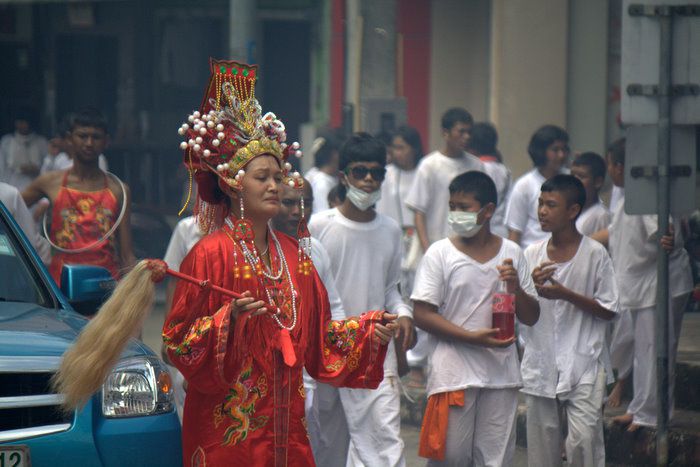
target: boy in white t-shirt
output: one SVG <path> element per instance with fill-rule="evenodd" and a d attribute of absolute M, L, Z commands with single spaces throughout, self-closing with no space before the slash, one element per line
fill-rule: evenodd
<path fill-rule="evenodd" d="M 606 375 L 610 376 L 606 335 L 607 323 L 618 313 L 618 292 L 615 284 L 611 259 L 603 246 L 578 232 L 575 222 L 587 200 L 583 184 L 575 176 L 559 174 L 542 184 L 538 205 L 538 215 L 543 231 L 551 234 L 551 238 L 531 245 L 524 252 L 531 269 L 541 308 L 540 320 L 526 332 L 521 370 L 527 404 L 527 430 L 528 464 L 532 466 L 561 465 L 562 428 L 566 422 L 567 432 L 565 443 L 567 463 L 574 466 L 605 466 L 602 405 L 606 386 Z"/>
<path fill-rule="evenodd" d="M 329 254 L 332 272 L 345 312 L 351 316 L 367 310 L 385 309 L 398 315 L 399 332 L 398 341 L 404 351 L 415 343 L 411 308 L 403 302 L 398 288 L 401 263 L 401 230 L 395 221 L 376 212 L 374 206 L 381 195 L 380 187 L 386 172 L 386 149 L 381 141 L 365 133 L 359 133 L 352 136 L 342 147 L 340 153 L 340 169 L 344 175 L 342 181 L 344 201 L 339 207 L 314 214 L 309 225 L 310 233 L 321 242 Z M 403 441 L 400 436 L 400 399 L 395 346 L 389 344 L 384 365 L 384 379 L 376 390 L 340 388 L 340 394 L 351 439 L 347 464 L 354 466 L 404 466 Z"/>
<path fill-rule="evenodd" d="M 511 172 L 504 163 L 501 155 L 497 148 L 498 136 L 496 129 L 492 124 L 485 122 L 480 122 L 473 125 L 470 137 L 467 150 L 479 158 L 485 164 L 485 171 L 492 179 L 496 186 L 498 197 L 498 203 L 493 217 L 490 222 L 491 231 L 496 234 L 504 238 L 508 238 L 508 230 L 505 224 L 505 214 L 508 198 L 512 185 L 512 177 Z"/>
<path fill-rule="evenodd" d="M 328 198 L 328 194 L 338 183 L 338 156 L 339 145 L 336 136 L 330 132 L 326 131 L 321 133 L 314 141 L 311 147 L 311 152 L 314 158 L 314 166 L 310 170 L 306 172 L 305 177 L 311 186 L 313 191 L 315 201 L 312 213 L 316 213 L 324 210 L 329 209 Z"/>
<path fill-rule="evenodd" d="M 416 324 L 430 334 L 431 348 L 427 386 L 428 402 L 422 428 L 419 454 L 430 459 L 427 465 L 512 465 L 515 446 L 515 427 L 518 389 L 521 385 L 518 357 L 514 337 L 503 340 L 496 338 L 499 330 L 492 327 L 492 296 L 500 287 L 499 281 L 505 282 L 508 292 L 515 294 L 515 311 L 519 321 L 526 325 L 534 325 L 539 315 L 536 293 L 522 251 L 516 244 L 490 232 L 490 221 L 496 208 L 497 194 L 495 184 L 488 175 L 474 170 L 455 177 L 449 186 L 449 208 L 448 221 L 455 235 L 436 242 L 430 246 L 419 267 L 412 296 Z"/>
<path fill-rule="evenodd" d="M 629 324 L 633 333 L 633 397 L 625 414 L 614 418 L 615 422 L 628 426 L 628 431 L 635 431 L 641 426 L 655 427 L 657 422 L 656 357 L 655 321 L 657 284 L 657 259 L 659 242 L 668 253 L 669 281 L 668 375 L 669 417 L 673 416 L 675 377 L 675 363 L 683 313 L 693 286 L 689 258 L 683 244 L 680 225 L 676 224 L 673 230 L 667 235 L 659 236 L 657 215 L 630 215 L 624 212 L 624 203 L 617 203 L 609 229 L 595 233 L 594 238 L 610 248 L 620 295 L 620 306 L 628 310 L 631 317 Z M 609 161 L 608 170 L 624 173 L 626 145 L 625 139 L 614 142 L 608 153 Z M 617 183 L 624 185 L 624 177 L 620 176 Z M 617 334 L 625 334 L 624 329 L 617 329 Z M 615 334 L 612 343 L 616 343 Z"/>
<path fill-rule="evenodd" d="M 576 221 L 576 227 L 579 232 L 584 235 L 589 236 L 602 229 L 607 228 L 610 222 L 610 214 L 608 208 L 604 205 L 600 199 L 599 194 L 605 180 L 606 172 L 606 164 L 603 158 L 599 154 L 592 152 L 585 152 L 576 157 L 572 163 L 571 174 L 578 178 L 582 183 L 586 192 L 586 203 L 581 213 Z"/>
<path fill-rule="evenodd" d="M 434 151 L 422 159 L 419 164 L 413 185 L 405 201 L 406 205 L 415 212 L 415 226 L 422 249 L 425 252 L 431 243 L 444 238 L 448 235 L 447 219 L 448 203 L 448 192 L 446 188 L 457 175 L 472 170 L 485 171 L 484 165 L 477 157 L 465 152 L 473 122 L 472 114 L 461 108 L 451 108 L 443 115 L 441 123 L 444 142 L 443 149 Z"/>
<path fill-rule="evenodd" d="M 538 220 L 537 212 L 538 200 L 542 183 L 557 174 L 562 172 L 569 154 L 569 134 L 563 129 L 553 125 L 545 125 L 537 130 L 532 136 L 528 147 L 528 151 L 535 168 L 518 179 L 513 186 L 508 201 L 505 217 L 505 223 L 509 231 L 508 238 L 524 248 L 534 243 L 549 238 L 549 233 L 543 232 Z"/>

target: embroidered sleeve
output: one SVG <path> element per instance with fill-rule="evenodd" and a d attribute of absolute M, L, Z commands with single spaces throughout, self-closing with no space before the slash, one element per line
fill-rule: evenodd
<path fill-rule="evenodd" d="M 364 388 L 376 388 L 383 378 L 383 364 L 386 352 L 386 345 L 382 345 L 374 338 L 375 326 L 381 322 L 384 311 L 372 311 L 365 313 L 360 317 L 352 317 L 345 320 L 331 320 L 329 301 L 322 284 L 316 274 L 316 305 L 309 320 L 310 331 L 310 340 L 306 355 L 306 368 L 309 374 L 317 380 L 337 386 Z"/>

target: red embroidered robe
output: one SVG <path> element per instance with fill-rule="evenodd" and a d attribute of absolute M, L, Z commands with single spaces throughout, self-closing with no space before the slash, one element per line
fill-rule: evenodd
<path fill-rule="evenodd" d="M 268 314 L 236 320 L 230 320 L 230 299 L 180 280 L 177 286 L 171 311 L 164 324 L 163 335 L 172 362 L 184 375 L 188 383 L 183 422 L 183 465 L 200 466 L 264 465 L 275 466 L 314 465 L 306 429 L 302 367 L 315 379 L 338 386 L 361 388 L 376 388 L 383 378 L 383 363 L 387 347 L 373 340 L 374 326 L 381 318 L 382 312 L 376 311 L 342 321 L 331 321 L 327 293 L 314 268 L 306 274 L 297 271 L 298 249 L 296 240 L 277 232 L 296 290 L 301 297 L 297 304 L 297 324 L 290 333 L 297 360 L 293 368 L 284 363 L 279 343 L 280 327 Z M 226 227 L 201 239 L 183 262 L 179 271 L 240 293 L 249 289 L 257 298 L 268 299 L 255 274 L 250 279 L 234 278 L 234 248 L 240 268 L 244 263 L 242 251 L 224 231 Z M 277 300 L 285 325 L 292 322 L 291 300 Z M 282 296 L 290 297 L 288 280 L 284 274 L 277 286 Z M 271 263 L 276 266 L 279 260 L 275 247 L 270 244 Z"/>

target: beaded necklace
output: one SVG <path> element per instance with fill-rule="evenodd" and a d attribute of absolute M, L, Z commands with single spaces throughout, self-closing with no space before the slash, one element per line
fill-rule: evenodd
<path fill-rule="evenodd" d="M 298 313 L 296 300 L 297 296 L 287 262 L 278 239 L 272 229 L 268 230 L 276 250 L 279 261 L 279 266 L 276 275 L 270 268 L 269 273 L 265 271 L 267 267 L 257 254 L 257 250 L 253 244 L 252 252 L 244 240 L 239 240 L 237 243 L 225 229 L 224 231 L 234 244 L 238 243 L 242 251 L 246 262 L 258 272 L 258 279 L 265 291 L 270 304 L 277 307 L 277 312 L 271 315 L 280 328 L 290 331 L 296 326 Z M 275 301 L 269 287 L 266 286 L 264 277 L 272 281 L 279 281 L 284 273 L 290 288 L 292 309 L 292 323 L 288 326 L 284 325 L 280 319 L 281 312 Z M 225 220 L 226 225 L 233 231 L 235 231 L 232 221 L 227 217 Z M 260 268 L 261 263 L 265 268 Z M 236 255 L 234 247 L 234 257 Z"/>

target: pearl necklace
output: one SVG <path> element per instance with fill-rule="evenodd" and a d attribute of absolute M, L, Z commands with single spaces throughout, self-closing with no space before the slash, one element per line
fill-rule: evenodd
<path fill-rule="evenodd" d="M 277 307 L 277 312 L 271 315 L 280 328 L 290 331 L 294 329 L 296 325 L 298 316 L 296 300 L 297 294 L 292 279 L 290 271 L 279 241 L 273 231 L 269 230 L 271 236 L 277 252 L 280 262 L 279 272 L 275 277 L 262 271 L 265 276 L 272 280 L 279 280 L 284 272 L 286 276 L 290 288 L 292 307 L 292 322 L 289 326 L 285 326 L 281 321 L 279 317 L 280 313 L 280 309 L 274 301 L 270 290 L 263 284 L 269 303 Z M 240 240 L 239 243 L 246 259 L 252 265 L 257 264 L 259 260 L 248 248 L 244 241 Z M 229 218 L 226 218 L 225 223 L 233 230 L 235 230 Z"/>
<path fill-rule="evenodd" d="M 261 260 L 255 249 L 251 252 L 244 240 L 240 240 L 239 243 L 246 259 L 251 266 L 257 266 L 260 262 L 263 266 L 261 269 L 263 275 L 269 279 L 276 281 L 281 278 L 283 271 L 283 258 L 278 248 L 279 263 L 276 274 L 272 274 L 272 268 L 268 268 L 264 261 Z M 235 232 L 235 227 L 228 216 L 225 220 L 226 224 Z M 271 229 L 270 231 L 274 242 L 278 241 Z M 268 250 L 267 249 L 261 254 L 265 254 Z"/>

